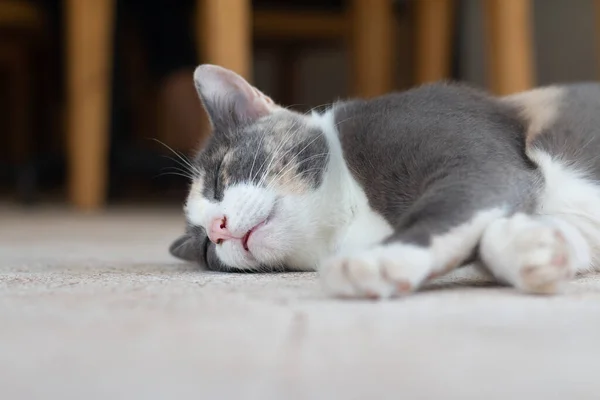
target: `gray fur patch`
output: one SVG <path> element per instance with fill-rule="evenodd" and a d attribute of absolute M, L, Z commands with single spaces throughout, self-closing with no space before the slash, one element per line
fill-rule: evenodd
<path fill-rule="evenodd" d="M 384 216 L 406 241 L 426 244 L 432 235 L 442 233 L 466 221 L 477 211 L 502 206 L 508 207 L 510 213 L 519 210 L 531 211 L 535 204 L 536 182 L 541 180 L 539 172 L 525 154 L 525 122 L 520 117 L 517 109 L 486 94 L 461 85 L 447 84 L 431 84 L 401 93 L 393 94 L 368 101 L 352 101 L 336 105 L 336 118 L 345 158 L 356 178 L 365 191 L 372 207 Z"/>

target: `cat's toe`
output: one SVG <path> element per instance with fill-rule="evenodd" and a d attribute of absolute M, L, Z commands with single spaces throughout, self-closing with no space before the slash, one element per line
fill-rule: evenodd
<path fill-rule="evenodd" d="M 370 259 L 361 255 L 356 256 L 342 257 L 332 260 L 322 273 L 322 280 L 326 290 L 331 294 L 340 297 L 351 297 L 376 298 L 389 297 L 393 292 L 392 286 L 381 278 L 377 260 Z"/>
<path fill-rule="evenodd" d="M 517 281 L 518 286 L 526 292 L 544 294 L 551 294 L 560 291 L 563 284 L 573 278 L 575 274 L 575 268 L 568 244 L 559 230 L 548 227 L 528 232 L 523 232 L 524 240 L 519 249 L 521 256 L 519 274 Z"/>
<path fill-rule="evenodd" d="M 327 291 L 334 295 L 343 297 L 383 298 L 410 293 L 418 288 L 430 273 L 433 262 L 429 250 L 411 245 L 394 244 L 385 246 L 379 246 L 359 253 L 355 255 L 338 257 L 329 262 L 322 271 L 322 281 Z"/>

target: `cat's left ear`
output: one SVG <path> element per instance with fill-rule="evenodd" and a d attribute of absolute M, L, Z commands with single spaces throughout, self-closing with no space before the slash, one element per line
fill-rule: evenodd
<path fill-rule="evenodd" d="M 226 130 L 231 125 L 247 123 L 281 109 L 273 100 L 248 83 L 244 78 L 232 71 L 215 65 L 204 64 L 197 67 L 194 73 L 194 83 L 200 97 L 209 115 L 213 127 L 217 130 Z"/>

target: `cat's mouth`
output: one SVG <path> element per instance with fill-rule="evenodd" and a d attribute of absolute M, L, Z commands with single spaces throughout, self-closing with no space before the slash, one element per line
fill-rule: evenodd
<path fill-rule="evenodd" d="M 243 236 L 242 241 L 242 245 L 245 251 L 250 252 L 248 245 L 248 240 L 249 242 L 250 237 L 253 233 L 255 231 L 261 227 L 265 225 L 268 220 L 268 219 L 253 227 L 252 229 L 251 229 Z"/>
<path fill-rule="evenodd" d="M 271 221 L 274 216 L 276 209 L 274 206 L 270 213 L 265 220 L 255 226 L 246 233 L 241 239 L 242 245 L 245 251 L 251 254 L 248 242 L 253 233 Z"/>

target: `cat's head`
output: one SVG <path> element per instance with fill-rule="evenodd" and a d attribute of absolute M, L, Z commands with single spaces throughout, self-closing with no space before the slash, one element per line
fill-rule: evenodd
<path fill-rule="evenodd" d="M 213 132 L 206 145 L 193 161 L 194 177 L 184 209 L 188 225 L 187 232 L 173 243 L 170 250 L 175 257 L 198 262 L 211 270 L 252 270 L 294 268 L 301 267 L 306 253 L 310 253 L 318 230 L 316 225 L 323 223 L 323 201 L 326 194 L 323 188 L 330 154 L 327 138 L 317 118 L 294 112 L 277 105 L 269 98 L 232 71 L 214 65 L 200 65 L 194 73 L 194 82 L 201 100 L 210 118 Z"/>

